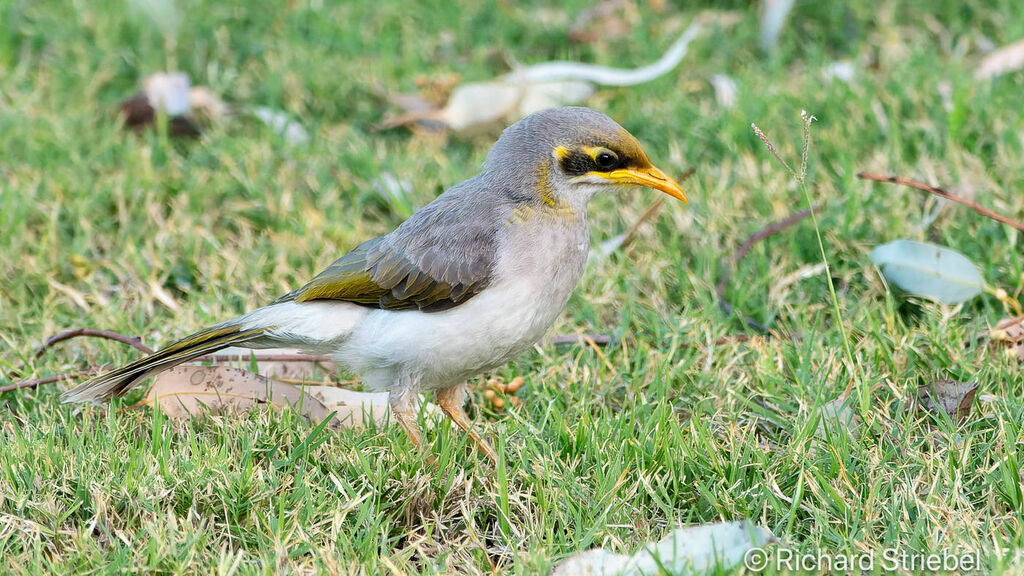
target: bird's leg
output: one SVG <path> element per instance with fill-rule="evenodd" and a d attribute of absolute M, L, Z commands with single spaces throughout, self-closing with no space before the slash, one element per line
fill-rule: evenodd
<path fill-rule="evenodd" d="M 465 383 L 437 391 L 437 398 L 438 404 L 444 413 L 464 431 L 468 434 L 482 452 L 497 466 L 498 461 L 497 454 L 491 446 L 477 431 L 472 428 L 472 423 L 463 408 L 466 400 L 466 391 L 467 385 Z"/>
<path fill-rule="evenodd" d="M 408 436 L 414 445 L 418 448 L 422 448 L 422 436 L 417 421 L 414 398 L 414 393 L 408 390 L 401 390 L 389 393 L 389 405 L 391 412 L 395 419 Z"/>

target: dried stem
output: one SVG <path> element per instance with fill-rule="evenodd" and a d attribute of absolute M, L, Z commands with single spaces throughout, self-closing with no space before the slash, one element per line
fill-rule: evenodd
<path fill-rule="evenodd" d="M 935 195 L 961 204 L 973 210 L 977 213 L 1010 226 L 1024 232 L 1024 224 L 1005 216 L 998 214 L 971 201 L 951 193 L 947 190 L 897 176 L 885 176 L 864 172 L 856 174 L 859 179 L 882 182 L 897 183 L 931 193 Z"/>
<path fill-rule="evenodd" d="M 79 328 L 59 333 L 49 337 L 44 342 L 33 354 L 33 358 L 38 358 L 50 347 L 60 342 L 81 336 L 95 337 L 113 340 L 129 345 L 147 354 L 152 354 L 153 350 L 142 343 L 140 338 L 128 336 L 114 331 L 85 328 Z"/>

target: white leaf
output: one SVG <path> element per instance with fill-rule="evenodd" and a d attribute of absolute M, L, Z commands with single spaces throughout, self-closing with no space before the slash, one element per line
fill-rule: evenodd
<path fill-rule="evenodd" d="M 777 43 L 788 16 L 794 4 L 794 0 L 764 0 L 761 19 L 760 47 L 766 51 L 773 51 Z"/>
<path fill-rule="evenodd" d="M 159 72 L 151 75 L 144 80 L 144 91 L 150 103 L 154 109 L 164 111 L 169 117 L 187 115 L 190 109 L 190 79 L 185 73 L 167 73 Z"/>
<path fill-rule="evenodd" d="M 1001 48 L 987 55 L 978 65 L 975 69 L 974 75 L 976 79 L 988 79 L 1024 68 L 1024 38 Z"/>
<path fill-rule="evenodd" d="M 876 247 L 869 255 L 887 280 L 907 292 L 946 304 L 954 304 L 970 299 L 984 290 L 986 283 L 976 266 L 967 258 L 954 250 L 929 243 L 907 240 L 898 240 Z"/>
<path fill-rule="evenodd" d="M 738 89 L 736 81 L 726 75 L 720 74 L 716 74 L 711 79 L 711 83 L 714 89 L 716 101 L 722 107 L 728 109 L 732 109 L 736 107 L 738 96 Z"/>
<path fill-rule="evenodd" d="M 846 434 L 848 439 L 855 439 L 859 433 L 859 421 L 854 411 L 849 396 L 843 394 L 822 406 L 820 411 L 818 425 L 815 436 L 822 440 Z"/>
<path fill-rule="evenodd" d="M 303 126 L 291 118 L 285 112 L 261 106 L 250 109 L 249 112 L 252 116 L 258 119 L 274 132 L 283 136 L 286 144 L 290 146 L 296 146 L 308 144 L 310 138 L 308 133 Z"/>
<path fill-rule="evenodd" d="M 713 573 L 717 569 L 726 570 L 741 563 L 748 550 L 775 541 L 774 536 L 766 529 L 742 521 L 692 526 L 677 528 L 668 537 L 656 543 L 649 543 L 632 556 L 615 554 L 602 549 L 591 550 L 571 557 L 555 568 L 551 576 L 652 576 L 663 573 L 696 575 Z"/>

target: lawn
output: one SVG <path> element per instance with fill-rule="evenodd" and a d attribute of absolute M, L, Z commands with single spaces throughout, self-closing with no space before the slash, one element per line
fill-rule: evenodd
<path fill-rule="evenodd" d="M 175 422 L 149 410 L 115 411 L 141 398 L 142 389 L 113 405 L 83 408 L 58 403 L 66 382 L 0 393 L 0 567 L 14 574 L 117 573 L 543 574 L 577 551 L 599 546 L 627 554 L 679 525 L 746 519 L 771 529 L 785 548 L 813 553 L 977 551 L 985 572 L 1014 574 L 1024 569 L 1020 459 L 1024 386 L 1017 360 L 981 344 L 963 345 L 1010 313 L 989 293 L 949 307 L 889 289 L 869 257 L 872 247 L 903 237 L 953 247 L 977 264 L 990 285 L 1013 294 L 1024 280 L 1019 231 L 911 188 L 858 180 L 858 171 L 899 175 L 947 188 L 1014 220 L 1024 216 L 1024 72 L 979 81 L 973 74 L 986 52 L 1024 37 L 1024 13 L 1018 0 L 797 2 L 773 52 L 758 48 L 760 15 L 754 3 L 639 2 L 625 14 L 625 30 L 574 43 L 567 32 L 588 1 L 553 8 L 539 2 L 291 2 L 264 8 L 249 2 L 178 1 L 173 12 L 153 17 L 140 7 L 167 3 L 0 0 L 0 385 L 136 358 L 137 352 L 113 341 L 76 338 L 32 359 L 32 351 L 54 332 L 83 327 L 116 330 L 155 347 L 268 302 L 302 283 L 362 240 L 391 231 L 407 216 L 404 205 L 378 192 L 384 179 L 407 180 L 410 205 L 421 207 L 446 188 L 475 174 L 497 132 L 448 138 L 423 131 L 374 129 L 393 108 L 386 93 L 442 91 L 451 80 L 482 81 L 506 73 L 509 59 L 528 64 L 561 59 L 632 68 L 656 60 L 700 11 L 736 11 L 705 27 L 676 71 L 644 85 L 601 89 L 587 101 L 636 134 L 660 169 L 685 179 L 689 205 L 670 201 L 619 250 L 594 259 L 551 334 L 609 334 L 608 346 L 540 344 L 518 361 L 473 382 L 473 415 L 503 457 L 497 469 L 460 434 L 439 425 L 426 435 L 435 466 L 394 426 L 331 432 L 293 413 L 255 413 Z M 159 70 L 180 70 L 230 101 L 284 111 L 307 128 L 309 143 L 296 145 L 256 121 L 214 126 L 198 141 L 173 141 L 160 131 L 129 133 L 117 122 L 116 104 Z M 914 408 L 917 389 L 938 375 L 979 383 L 979 399 L 962 423 Z M 629 230 L 658 194 L 641 190 L 594 200 L 589 215 L 594 246 Z M 751 235 L 810 206 L 822 205 L 815 222 L 809 218 L 756 243 L 733 270 L 724 292 L 733 312 L 724 312 L 715 289 L 734 251 Z M 803 109 L 815 116 L 804 187 L 777 162 L 750 127 L 757 123 L 790 166 L 801 165 Z M 849 389 L 857 423 L 854 431 L 817 434 L 823 406 Z M 495 412 L 485 397 L 486 381 L 524 377 L 520 405 Z M 736 82 L 735 106 L 719 101 L 711 80 L 720 74 Z M 828 74 L 838 61 L 853 68 L 851 79 Z"/>

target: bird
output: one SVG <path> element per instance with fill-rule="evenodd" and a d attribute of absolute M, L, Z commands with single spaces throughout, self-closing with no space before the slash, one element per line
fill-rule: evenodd
<path fill-rule="evenodd" d="M 590 246 L 587 207 L 596 193 L 648 187 L 687 203 L 687 196 L 677 182 L 652 164 L 640 141 L 605 114 L 585 107 L 564 107 L 535 112 L 506 128 L 487 154 L 479 173 L 445 191 L 386 235 L 367 240 L 346 253 L 304 285 L 255 310 L 189 335 L 140 359 L 86 381 L 61 395 L 64 402 L 98 402 L 122 395 L 152 375 L 232 345 L 251 349 L 293 347 L 310 354 L 328 354 L 341 367 L 359 375 L 366 389 L 387 391 L 390 412 L 415 446 L 424 449 L 415 414 L 419 394 L 435 390 L 439 408 L 496 464 L 496 451 L 474 428 L 464 409 L 469 378 L 496 369 L 518 357 L 540 340 L 564 309 L 585 268 Z"/>

